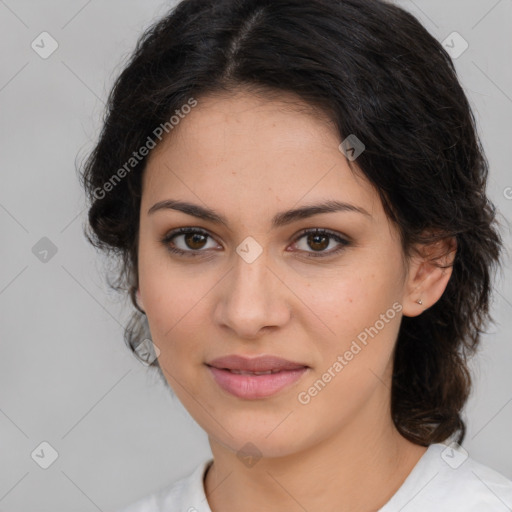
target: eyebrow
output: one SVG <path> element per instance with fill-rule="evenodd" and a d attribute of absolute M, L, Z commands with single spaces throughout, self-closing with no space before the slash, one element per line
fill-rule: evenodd
<path fill-rule="evenodd" d="M 277 228 L 318 214 L 340 212 L 355 212 L 363 214 L 371 218 L 371 215 L 364 208 L 347 203 L 333 200 L 329 200 L 318 204 L 301 206 L 303 207 L 277 213 L 272 220 L 272 227 Z M 168 199 L 155 203 L 148 211 L 148 215 L 155 213 L 156 211 L 170 209 L 179 211 L 198 218 L 228 227 L 228 222 L 226 218 L 212 209 L 184 201 Z"/>

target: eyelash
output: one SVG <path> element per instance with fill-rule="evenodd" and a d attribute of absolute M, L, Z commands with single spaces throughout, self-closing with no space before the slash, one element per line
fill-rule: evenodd
<path fill-rule="evenodd" d="M 173 238 L 181 234 L 200 234 L 212 238 L 211 235 L 202 229 L 185 227 L 176 229 L 168 233 L 161 239 L 161 243 L 172 253 L 182 256 L 190 257 L 203 256 L 199 253 L 207 252 L 204 250 L 190 250 L 186 251 L 178 248 L 170 244 Z M 307 229 L 298 234 L 293 242 L 294 244 L 306 235 L 324 235 L 333 239 L 341 244 L 338 248 L 327 252 L 312 253 L 305 251 L 307 256 L 312 258 L 325 257 L 331 256 L 339 253 L 349 246 L 350 242 L 331 230 L 318 228 Z"/>

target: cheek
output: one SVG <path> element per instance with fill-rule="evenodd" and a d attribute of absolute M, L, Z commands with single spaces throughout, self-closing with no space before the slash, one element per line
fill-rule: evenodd
<path fill-rule="evenodd" d="M 309 283 L 303 291 L 305 296 L 309 298 L 308 302 L 334 334 L 332 334 L 333 339 L 345 340 L 354 338 L 366 328 L 371 326 L 380 319 L 382 314 L 391 309 L 385 320 L 395 318 L 398 307 L 393 305 L 401 300 L 400 276 L 399 269 L 389 265 L 379 267 L 378 262 L 361 262 L 356 266 L 348 266 L 329 279 L 324 281 L 325 287 Z"/>
<path fill-rule="evenodd" d="M 190 359 L 193 354 L 198 354 L 199 345 L 202 331 L 204 345 L 204 332 L 208 327 L 208 315 L 205 309 L 206 305 L 205 297 L 211 287 L 207 282 L 174 273 L 170 275 L 161 275 L 151 274 L 145 281 L 141 281 L 141 290 L 144 285 L 144 303 L 153 340 L 160 349 L 164 360 L 171 352 L 174 359 L 182 357 L 178 352 L 184 352 L 185 359 Z"/>
<path fill-rule="evenodd" d="M 165 337 L 166 333 L 171 336 L 180 323 L 180 319 L 185 318 L 187 314 L 195 308 L 210 287 L 205 275 L 197 276 L 197 269 L 186 265 L 179 265 L 172 261 L 172 256 L 146 233 L 140 238 L 138 267 L 139 275 L 139 285 L 143 299 L 144 308 L 148 315 L 149 322 L 154 328 L 153 335 L 160 338 Z"/>
<path fill-rule="evenodd" d="M 389 274 L 381 280 L 375 272 L 364 273 L 362 269 L 357 275 L 348 276 L 332 288 L 333 292 L 322 296 L 319 311 L 332 311 L 326 322 L 335 333 L 322 338 L 312 337 L 318 357 L 318 362 L 310 379 L 306 381 L 299 391 L 303 394 L 296 397 L 300 405 L 298 410 L 303 410 L 308 418 L 324 417 L 327 409 L 332 411 L 326 421 L 325 428 L 335 430 L 340 422 L 349 421 L 380 387 L 382 393 L 386 394 L 394 347 L 400 324 L 401 308 L 398 291 Z M 382 408 L 388 402 L 382 400 Z"/>
<path fill-rule="evenodd" d="M 200 309 L 201 297 L 207 292 L 207 284 L 200 280 L 191 278 L 186 272 L 180 272 L 176 267 L 172 267 L 168 255 L 141 239 L 141 243 L 139 247 L 139 285 L 153 341 L 160 351 L 159 364 L 171 370 L 174 361 L 178 359 L 174 354 L 185 341 L 192 347 L 194 333 L 204 321 L 198 324 L 196 315 Z"/>
<path fill-rule="evenodd" d="M 330 371 L 324 380 L 329 380 L 333 373 L 337 375 L 336 384 L 329 384 L 329 388 L 338 388 L 342 394 L 348 392 L 355 399 L 354 390 L 363 390 L 367 385 L 371 387 L 378 377 L 383 379 L 391 359 L 401 320 L 401 269 L 396 262 L 400 259 L 382 260 L 376 258 L 365 260 L 361 258 L 355 266 L 348 266 L 333 279 L 326 293 L 317 293 L 317 301 L 315 306 L 322 316 L 322 320 L 329 326 L 331 332 L 323 338 L 317 339 L 316 346 L 321 360 L 316 373 L 321 375 Z"/>

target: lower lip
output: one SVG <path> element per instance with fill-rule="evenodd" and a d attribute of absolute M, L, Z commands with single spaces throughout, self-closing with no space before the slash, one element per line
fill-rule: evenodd
<path fill-rule="evenodd" d="M 245 399 L 255 399 L 264 398 L 275 394 L 300 379 L 308 369 L 307 367 L 294 370 L 281 371 L 277 373 L 261 375 L 248 375 L 236 374 L 226 370 L 208 366 L 209 369 L 218 385 L 226 391 L 237 397 Z"/>

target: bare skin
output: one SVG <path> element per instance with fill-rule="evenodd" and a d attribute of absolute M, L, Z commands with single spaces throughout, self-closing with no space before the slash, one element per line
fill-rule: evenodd
<path fill-rule="evenodd" d="M 211 511 L 369 512 L 378 510 L 391 498 L 427 449 L 404 439 L 392 422 L 390 412 L 392 357 L 402 315 L 417 316 L 441 297 L 452 271 L 430 264 L 425 252 L 404 260 L 397 231 L 385 214 L 377 193 L 363 177 L 353 172 L 338 147 L 341 139 L 323 117 L 296 110 L 281 101 L 261 99 L 242 91 L 239 95 L 199 98 L 198 104 L 150 155 L 144 175 L 140 217 L 139 260 L 139 302 L 147 315 L 154 343 L 160 349 L 159 362 L 167 381 L 190 414 L 207 433 L 215 461 L 205 478 L 205 489 Z M 231 354 L 250 356 L 271 354 L 308 365 L 308 371 L 296 382 L 273 396 L 249 401 L 231 395 L 217 385 L 205 363 L 211 359 Z M 322 213 L 273 228 L 270 222 L 276 213 L 329 200 L 342 201 L 363 210 Z M 157 202 L 169 199 L 181 200 L 214 210 L 226 218 L 227 226 L 171 209 L 147 212 Z M 192 246 L 183 233 L 173 239 L 174 246 L 197 256 L 172 254 L 160 239 L 178 227 L 198 228 L 209 235 Z M 378 326 L 376 334 L 333 376 L 333 364 L 348 351 L 361 333 L 371 326 Z M 343 244 L 330 236 L 321 251 L 301 231 L 316 228 L 331 230 L 347 241 Z M 235 250 L 250 235 L 262 249 L 262 254 L 249 264 Z M 253 464 L 242 463 L 236 452 L 251 442 L 262 456 Z M 331 379 L 317 394 L 306 393 L 331 367 Z M 448 252 L 446 263 L 454 256 L 445 246 L 430 247 L 430 256 Z"/>

